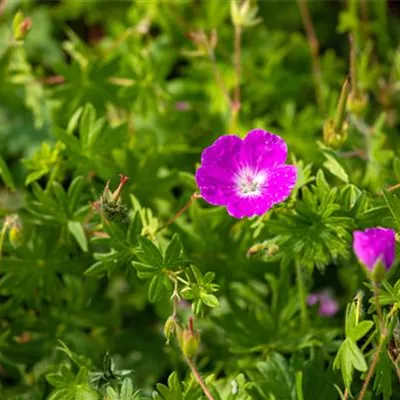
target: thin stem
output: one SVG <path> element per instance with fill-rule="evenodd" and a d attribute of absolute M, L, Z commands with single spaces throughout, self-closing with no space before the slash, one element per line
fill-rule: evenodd
<path fill-rule="evenodd" d="M 368 7 L 367 0 L 361 0 L 360 4 L 361 8 L 361 27 L 364 38 L 366 41 L 368 38 L 368 31 L 369 33 L 368 24 L 368 18 L 369 20 L 368 11 Z"/>
<path fill-rule="evenodd" d="M 379 287 L 377 282 L 373 282 L 374 294 L 375 301 L 377 314 L 379 320 L 380 326 L 380 337 L 378 346 L 375 352 L 374 357 L 369 369 L 361 391 L 358 400 L 362 400 L 365 395 L 370 381 L 374 373 L 377 363 L 378 363 L 380 354 L 382 350 L 383 344 L 387 336 L 387 330 L 386 326 L 384 322 L 382 310 L 379 301 Z"/>
<path fill-rule="evenodd" d="M 358 398 L 358 400 L 362 400 L 363 399 L 365 395 L 370 381 L 373 375 L 376 366 L 379 359 L 379 356 L 382 349 L 383 344 L 383 340 L 381 336 L 378 347 L 376 350 L 373 361 L 370 366 L 368 373 L 363 385 L 362 389 Z"/>
<path fill-rule="evenodd" d="M 393 191 L 400 188 L 400 183 L 398 183 L 394 185 L 386 189 L 389 191 Z"/>
<path fill-rule="evenodd" d="M 301 268 L 300 264 L 297 260 L 295 263 L 296 273 L 297 286 L 300 304 L 300 308 L 301 318 L 302 327 L 304 330 L 308 323 L 307 307 L 306 300 L 306 295 L 305 290 L 304 279 Z"/>
<path fill-rule="evenodd" d="M 359 94 L 358 89 L 357 78 L 357 74 L 356 53 L 356 45 L 352 35 L 349 36 L 350 48 L 350 66 L 351 86 L 351 90 L 354 96 L 356 96 Z"/>
<path fill-rule="evenodd" d="M 219 70 L 218 67 L 215 55 L 213 49 L 209 49 L 208 53 L 210 61 L 211 61 L 215 78 L 216 81 L 222 92 L 230 107 L 232 107 L 232 101 L 230 97 L 229 93 L 223 81 Z"/>
<path fill-rule="evenodd" d="M 202 389 L 208 400 L 215 400 L 205 383 L 196 367 L 194 363 L 191 359 L 187 358 L 186 359 L 186 360 L 196 380 Z"/>
<path fill-rule="evenodd" d="M 236 78 L 236 85 L 234 93 L 234 103 L 233 112 L 238 113 L 241 106 L 241 93 L 240 89 L 241 79 L 241 45 L 242 29 L 239 24 L 235 24 L 234 29 L 234 63 Z"/>
<path fill-rule="evenodd" d="M 370 336 L 368 338 L 364 344 L 362 345 L 361 350 L 363 353 L 365 350 L 371 342 L 375 337 L 377 333 L 377 330 L 374 330 Z"/>
<path fill-rule="evenodd" d="M 387 319 L 390 320 L 398 310 L 398 307 L 396 303 L 392 308 L 387 316 Z"/>
<path fill-rule="evenodd" d="M 345 389 L 343 400 L 348 400 L 349 394 L 349 393 L 348 389 Z"/>
<path fill-rule="evenodd" d="M 2 15 L 6 7 L 8 0 L 1 0 L 0 3 L 0 16 Z"/>
<path fill-rule="evenodd" d="M 190 206 L 193 202 L 195 200 L 201 197 L 198 193 L 193 193 L 187 203 L 179 210 L 177 212 L 174 216 L 158 229 L 156 233 L 158 233 L 170 225 L 186 211 Z"/>
<path fill-rule="evenodd" d="M 378 283 L 374 282 L 373 285 L 374 290 L 374 294 L 376 309 L 378 318 L 380 323 L 380 327 L 381 335 L 387 336 L 387 329 L 384 320 L 381 306 L 379 300 L 379 287 Z"/>
<path fill-rule="evenodd" d="M 302 22 L 305 29 L 307 38 L 311 53 L 312 59 L 312 66 L 313 78 L 315 89 L 317 103 L 321 111 L 325 110 L 324 109 L 322 90 L 323 86 L 319 53 L 319 44 L 311 17 L 308 7 L 307 0 L 298 0 L 301 16 Z"/>
<path fill-rule="evenodd" d="M 39 80 L 40 83 L 49 84 L 60 84 L 65 83 L 66 79 L 64 76 L 60 75 L 51 75 L 53 76 L 49 76 L 41 78 Z"/>

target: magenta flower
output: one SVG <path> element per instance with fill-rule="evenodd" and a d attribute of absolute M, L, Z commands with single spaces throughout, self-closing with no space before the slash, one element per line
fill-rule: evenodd
<path fill-rule="evenodd" d="M 329 291 L 325 290 L 325 291 L 310 293 L 307 299 L 307 305 L 312 306 L 319 303 L 318 313 L 322 316 L 327 316 L 329 317 L 334 315 L 338 312 L 339 308 L 339 304 Z"/>
<path fill-rule="evenodd" d="M 353 234 L 353 250 L 361 263 L 370 270 L 373 270 L 379 260 L 381 261 L 386 270 L 390 269 L 394 263 L 396 242 L 395 239 L 395 231 L 392 229 L 378 227 L 376 228 L 371 228 L 364 231 L 355 231 Z"/>
<path fill-rule="evenodd" d="M 250 217 L 256 215 L 262 215 L 274 205 L 283 201 L 289 196 L 296 183 L 297 175 L 296 168 L 292 165 L 286 165 L 287 149 L 285 141 L 278 136 L 260 129 L 256 129 L 249 132 L 243 140 L 234 135 L 221 136 L 211 146 L 204 149 L 201 159 L 201 165 L 195 176 L 201 195 L 205 201 L 213 205 L 226 206 L 229 214 L 236 218 Z"/>

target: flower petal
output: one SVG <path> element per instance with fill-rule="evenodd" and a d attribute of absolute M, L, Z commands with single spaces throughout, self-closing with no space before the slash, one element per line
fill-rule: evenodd
<path fill-rule="evenodd" d="M 210 146 L 204 149 L 202 153 L 201 162 L 202 166 L 212 166 L 216 165 L 229 171 L 235 173 L 237 169 L 238 154 L 242 145 L 242 140 L 238 136 L 232 135 L 225 135 L 220 137 Z"/>
<path fill-rule="evenodd" d="M 241 197 L 236 195 L 232 196 L 227 206 L 227 210 L 230 215 L 236 218 L 240 219 L 244 217 L 251 217 L 255 215 L 262 215 L 266 213 L 273 205 L 268 197 L 262 196 L 257 196 Z"/>
<path fill-rule="evenodd" d="M 285 163 L 287 156 L 287 146 L 285 142 L 282 138 L 261 129 L 255 129 L 248 133 L 242 144 L 239 157 L 241 165 L 250 166 L 256 169 L 268 169 L 280 164 Z"/>
<path fill-rule="evenodd" d="M 226 205 L 235 191 L 233 180 L 233 174 L 227 170 L 215 165 L 213 166 L 202 166 L 196 171 L 195 178 L 200 190 L 200 193 L 204 200 L 213 205 Z"/>
<path fill-rule="evenodd" d="M 266 193 L 265 196 L 269 198 L 272 204 L 276 204 L 281 202 L 287 199 L 295 186 L 297 178 L 297 170 L 295 166 L 291 165 L 281 165 L 269 171 L 265 189 Z"/>

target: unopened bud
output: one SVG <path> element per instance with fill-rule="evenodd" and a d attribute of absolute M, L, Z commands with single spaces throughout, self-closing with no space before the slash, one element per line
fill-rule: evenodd
<path fill-rule="evenodd" d="M 18 41 L 24 40 L 26 36 L 30 30 L 32 26 L 32 21 L 29 17 L 25 18 L 22 12 L 18 11 L 13 20 L 12 26 L 14 39 Z"/>
<path fill-rule="evenodd" d="M 19 247 L 22 243 L 23 239 L 23 228 L 21 223 L 18 217 L 16 217 L 15 221 L 12 222 L 10 226 L 9 233 L 9 240 L 12 246 L 15 248 Z"/>
<path fill-rule="evenodd" d="M 232 21 L 235 26 L 248 27 L 253 26 L 261 22 L 261 19 L 256 17 L 258 10 L 258 8 L 254 6 L 251 6 L 250 0 L 245 0 L 241 1 L 235 0 L 231 0 L 231 15 Z"/>
<path fill-rule="evenodd" d="M 368 104 L 368 97 L 366 93 L 359 93 L 351 92 L 349 96 L 347 105 L 347 109 L 351 112 L 357 115 L 361 115 L 367 106 Z"/>
<path fill-rule="evenodd" d="M 200 344 L 200 334 L 198 330 L 194 331 L 193 326 L 193 317 L 189 317 L 189 328 L 182 330 L 177 328 L 177 334 L 181 349 L 183 353 L 186 358 L 191 359 L 196 355 L 198 348 Z"/>
<path fill-rule="evenodd" d="M 189 31 L 188 36 L 193 42 L 197 46 L 197 51 L 193 55 L 207 55 L 215 49 L 218 40 L 217 31 L 215 30 L 212 31 L 209 36 L 202 30 L 198 31 Z"/>
<path fill-rule="evenodd" d="M 176 329 L 177 325 L 176 317 L 174 316 L 170 316 L 165 322 L 163 331 L 165 336 L 167 340 L 167 344 L 169 344 L 170 338 Z"/>
<path fill-rule="evenodd" d="M 336 129 L 334 119 L 329 119 L 325 121 L 323 128 L 323 134 L 324 142 L 328 145 L 332 147 L 339 147 L 347 140 L 348 134 L 348 122 L 344 121 L 340 130 Z"/>
<path fill-rule="evenodd" d="M 96 211 L 101 212 L 110 220 L 115 220 L 124 221 L 127 216 L 127 207 L 121 203 L 121 198 L 120 198 L 123 187 L 130 178 L 121 174 L 120 177 L 120 181 L 119 185 L 113 193 L 109 188 L 109 181 L 108 181 L 102 194 L 100 197 L 100 200 L 93 203 L 93 207 Z"/>

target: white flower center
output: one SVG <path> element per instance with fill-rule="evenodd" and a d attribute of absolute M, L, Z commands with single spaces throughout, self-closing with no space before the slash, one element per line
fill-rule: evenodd
<path fill-rule="evenodd" d="M 239 196 L 244 197 L 252 197 L 259 196 L 266 181 L 267 177 L 265 171 L 254 171 L 247 167 L 245 167 L 237 173 L 236 178 L 236 186 Z"/>

